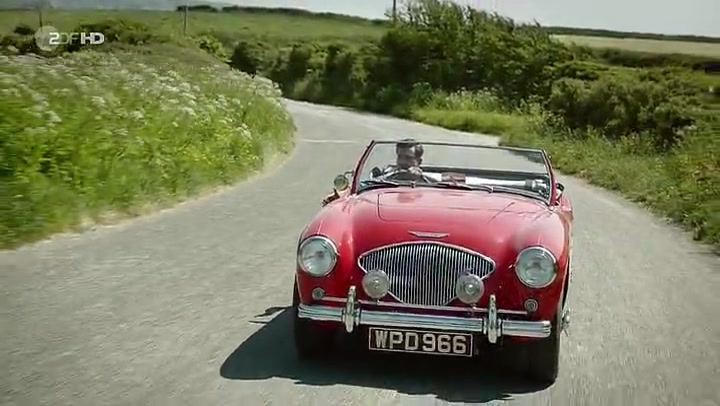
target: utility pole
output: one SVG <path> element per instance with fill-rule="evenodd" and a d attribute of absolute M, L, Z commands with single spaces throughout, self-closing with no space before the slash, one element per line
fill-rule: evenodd
<path fill-rule="evenodd" d="M 183 31 L 184 37 L 187 37 L 188 25 L 188 24 L 189 2 L 186 1 L 184 9 L 183 22 Z"/>
<path fill-rule="evenodd" d="M 43 27 L 43 14 L 44 0 L 40 0 L 37 4 L 38 4 L 38 13 L 39 23 L 39 27 Z"/>
<path fill-rule="evenodd" d="M 393 23 L 396 23 L 397 21 L 397 0 L 393 0 L 392 11 Z"/>

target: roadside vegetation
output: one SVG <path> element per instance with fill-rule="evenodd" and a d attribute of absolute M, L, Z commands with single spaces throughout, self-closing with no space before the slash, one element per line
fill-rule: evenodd
<path fill-rule="evenodd" d="M 265 76 L 278 83 L 286 97 L 395 115 L 445 127 L 500 135 L 504 144 L 542 146 L 550 152 L 556 165 L 563 171 L 616 191 L 689 229 L 698 240 L 720 244 L 720 78 L 702 70 L 719 62 L 716 38 L 673 38 L 684 44 L 682 53 L 676 48 L 605 48 L 595 40 L 595 47 L 579 46 L 577 38 L 599 38 L 596 33 L 518 24 L 508 19 L 440 1 L 414 1 L 400 11 L 397 24 L 284 10 L 235 9 L 223 11 L 195 10 L 190 12 L 189 37 L 203 49 L 241 71 Z M 182 36 L 182 13 L 114 12 L 52 12 L 52 24 L 61 29 L 71 29 L 79 24 L 101 21 L 134 21 L 154 27 L 149 33 L 132 28 L 132 38 L 142 38 L 143 43 L 177 42 Z M 21 15 L 21 21 L 31 25 L 34 13 Z M 607 34 L 605 44 L 623 43 Z M 643 41 L 663 41 L 636 34 Z M 691 39 L 705 44 L 693 48 Z M 10 19 L 0 16 L 0 27 Z M 556 36 L 573 35 L 572 41 Z"/>
<path fill-rule="evenodd" d="M 232 183 L 260 167 L 271 154 L 287 151 L 291 147 L 293 127 L 291 119 L 281 104 L 279 88 L 268 80 L 231 69 L 192 44 L 167 44 L 139 48 L 112 46 L 99 51 L 74 52 L 61 57 L 12 54 L 0 55 L 0 244 L 0 248 L 8 248 L 49 235 L 171 204 L 219 185 Z M 32 43 L 16 41 L 12 44 L 22 49 L 32 50 Z M 137 29 L 132 35 L 144 34 Z"/>

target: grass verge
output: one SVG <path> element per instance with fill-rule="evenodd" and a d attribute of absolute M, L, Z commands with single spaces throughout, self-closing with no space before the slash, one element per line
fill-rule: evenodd
<path fill-rule="evenodd" d="M 450 129 L 496 135 L 500 136 L 501 145 L 545 148 L 552 157 L 553 165 L 564 174 L 580 177 L 595 185 L 618 192 L 633 202 L 641 204 L 653 212 L 680 224 L 692 232 L 694 239 L 711 243 L 720 249 L 720 158 L 713 152 L 720 150 L 720 136 L 716 130 L 705 128 L 668 154 L 642 153 L 643 149 L 631 138 L 625 138 L 620 142 L 610 141 L 595 133 L 589 133 L 580 139 L 546 126 L 542 118 L 532 113 L 510 112 L 497 111 L 490 107 L 469 110 L 417 107 L 410 109 L 410 117 L 421 122 Z"/>
<path fill-rule="evenodd" d="M 162 53 L 121 51 L 107 52 L 79 52 L 56 58 L 42 58 L 30 56 L 0 56 L 0 196 L 4 197 L 0 210 L 0 247 L 8 248 L 62 231 L 77 229 L 90 222 L 102 222 L 111 212 L 122 216 L 138 214 L 145 207 L 169 204 L 222 184 L 229 184 L 261 167 L 268 152 L 289 150 L 294 128 L 291 118 L 281 104 L 280 92 L 272 82 L 235 71 L 201 56 L 192 59 L 193 49 L 173 49 L 180 57 L 174 58 Z"/>

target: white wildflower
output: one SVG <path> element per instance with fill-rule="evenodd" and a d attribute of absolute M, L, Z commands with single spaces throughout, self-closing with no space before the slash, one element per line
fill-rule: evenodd
<path fill-rule="evenodd" d="M 5 88 L 1 90 L 1 93 L 6 96 L 16 97 L 20 97 L 20 94 L 18 90 L 14 88 Z"/>
<path fill-rule="evenodd" d="M 62 122 L 62 120 L 58 115 L 57 113 L 52 110 L 50 110 L 46 112 L 47 118 L 48 116 L 48 121 L 50 124 L 54 124 Z"/>
<path fill-rule="evenodd" d="M 67 96 L 73 93 L 72 92 L 70 89 L 64 88 L 60 88 L 62 89 L 54 89 L 52 93 L 56 95 Z"/>
<path fill-rule="evenodd" d="M 90 99 L 92 103 L 93 104 L 97 107 L 98 107 L 102 108 L 107 106 L 106 100 L 99 96 L 91 96 Z"/>
<path fill-rule="evenodd" d="M 191 108 L 186 106 L 182 106 L 178 109 L 181 113 L 182 112 L 191 116 L 196 116 L 196 112 Z"/>

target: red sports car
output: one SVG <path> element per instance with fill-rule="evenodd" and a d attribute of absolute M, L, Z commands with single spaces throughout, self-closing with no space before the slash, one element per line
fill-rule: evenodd
<path fill-rule="evenodd" d="M 544 150 L 436 142 L 410 143 L 403 141 L 371 141 L 360 158 L 355 169 L 335 178 L 336 199 L 323 207 L 302 232 L 298 243 L 295 287 L 293 297 L 295 346 L 301 359 L 326 354 L 338 333 L 360 337 L 369 350 L 472 357 L 488 350 L 512 348 L 512 354 L 522 353 L 522 369 L 532 378 L 549 384 L 557 380 L 561 332 L 569 320 L 567 302 L 570 278 L 572 207 L 563 185 L 557 182 L 548 156 Z"/>

